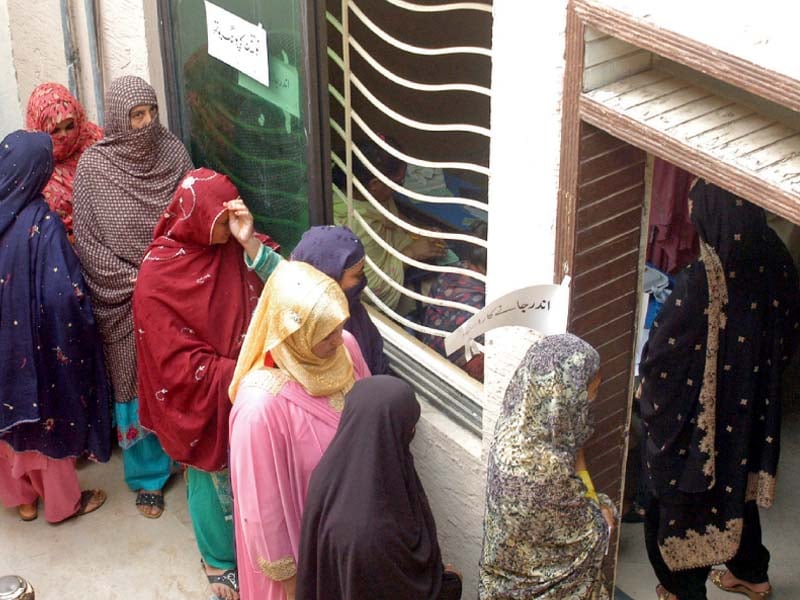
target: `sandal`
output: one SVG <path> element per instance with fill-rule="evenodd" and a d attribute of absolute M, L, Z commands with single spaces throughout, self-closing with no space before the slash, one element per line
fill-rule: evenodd
<path fill-rule="evenodd" d="M 206 564 L 201 558 L 201 566 L 208 581 L 209 585 L 220 584 L 229 588 L 238 594 L 239 591 L 238 576 L 236 569 L 230 569 L 225 571 L 219 575 L 209 575 L 206 570 Z"/>
<path fill-rule="evenodd" d="M 138 507 L 146 506 L 151 507 L 155 507 L 159 509 L 155 514 L 149 514 L 139 509 L 139 511 L 144 517 L 152 519 L 158 518 L 163 514 L 164 508 L 164 500 L 163 493 L 147 492 L 143 490 L 138 491 L 135 504 Z"/>
<path fill-rule="evenodd" d="M 771 585 L 767 590 L 760 592 L 755 591 L 744 585 L 740 584 L 729 586 L 725 586 L 722 581 L 722 578 L 727 571 L 723 569 L 714 569 L 709 573 L 709 578 L 715 586 L 724 591 L 728 592 L 741 594 L 746 596 L 751 600 L 764 600 L 770 597 L 772 592 Z"/>
<path fill-rule="evenodd" d="M 72 517 L 76 517 L 91 513 L 98 509 L 103 505 L 107 498 L 106 492 L 100 489 L 94 490 L 85 490 L 81 492 L 79 507 Z M 89 505 L 94 499 L 97 503 L 90 508 Z"/>
<path fill-rule="evenodd" d="M 18 514 L 21 520 L 28 522 L 37 519 L 38 515 L 38 500 L 37 500 L 29 504 L 22 504 L 18 506 Z"/>

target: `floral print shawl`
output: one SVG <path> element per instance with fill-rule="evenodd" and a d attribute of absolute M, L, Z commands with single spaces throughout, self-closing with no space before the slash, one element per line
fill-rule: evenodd
<path fill-rule="evenodd" d="M 486 516 L 479 591 L 481 600 L 536 598 L 559 600 L 567 598 L 593 600 L 607 599 L 608 595 L 602 583 L 601 567 L 608 542 L 608 529 L 598 505 L 584 496 L 585 488 L 575 472 L 576 453 L 593 432 L 589 418 L 587 386 L 599 369 L 599 355 L 589 344 L 569 333 L 543 338 L 531 347 L 517 369 L 506 392 L 489 455 Z"/>

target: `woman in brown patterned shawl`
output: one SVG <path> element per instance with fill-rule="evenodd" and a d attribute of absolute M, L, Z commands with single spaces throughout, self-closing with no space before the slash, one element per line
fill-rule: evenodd
<path fill-rule="evenodd" d="M 587 404 L 597 392 L 599 356 L 589 344 L 571 334 L 549 336 L 533 344 L 515 372 L 506 392 L 489 455 L 486 516 L 479 592 L 481 600 L 544 599 L 606 600 L 610 597 L 602 582 L 601 566 L 608 546 L 610 530 L 602 506 L 613 510 L 610 499 L 600 494 L 600 504 L 586 497 L 586 488 L 576 472 L 575 465 L 579 451 L 592 432 Z"/>
<path fill-rule="evenodd" d="M 192 166 L 188 153 L 180 141 L 158 122 L 156 93 L 149 84 L 136 76 L 123 76 L 113 81 L 106 93 L 105 137 L 85 152 L 79 162 L 74 183 L 74 216 L 75 246 L 93 299 L 95 315 L 103 337 L 106 360 L 114 391 L 119 443 L 122 447 L 126 481 L 131 489 L 138 492 L 137 505 L 145 516 L 158 517 L 163 509 L 163 498 L 160 491 L 170 475 L 171 462 L 154 436 L 142 430 L 138 420 L 136 357 L 131 303 L 134 284 L 144 252 L 152 240 L 154 226 L 169 203 L 179 181 Z"/>
<path fill-rule="evenodd" d="M 766 223 L 764 210 L 702 180 L 691 191 L 690 213 L 701 239 L 701 256 L 677 276 L 674 290 L 654 323 L 641 363 L 640 409 L 645 427 L 645 471 L 652 496 L 647 508 L 645 536 L 649 557 L 660 583 L 658 593 L 662 600 L 705 600 L 705 584 L 711 565 L 726 563 L 727 570 L 713 571 L 711 579 L 721 588 L 764 599 L 770 591 L 767 575 L 769 553 L 762 544 L 757 504 L 767 508 L 773 501 L 779 448 L 781 372 L 795 344 L 797 330 L 798 278 L 787 250 Z"/>

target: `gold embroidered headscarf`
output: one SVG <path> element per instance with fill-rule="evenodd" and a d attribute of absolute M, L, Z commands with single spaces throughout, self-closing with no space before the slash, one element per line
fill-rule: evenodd
<path fill-rule="evenodd" d="M 283 261 L 273 272 L 265 285 L 249 326 L 229 390 L 229 397 L 234 401 L 241 381 L 250 371 L 263 367 L 266 353 L 270 352 L 275 363 L 284 375 L 300 384 L 312 396 L 338 396 L 347 393 L 354 383 L 354 374 L 352 362 L 344 346 L 339 346 L 330 358 L 321 358 L 312 353 L 312 347 L 324 339 L 349 317 L 348 302 L 338 283 L 305 262 Z"/>

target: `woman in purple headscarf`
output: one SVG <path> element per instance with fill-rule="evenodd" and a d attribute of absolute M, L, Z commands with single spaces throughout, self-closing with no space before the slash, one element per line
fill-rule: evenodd
<path fill-rule="evenodd" d="M 383 339 L 361 302 L 360 295 L 367 283 L 364 275 L 365 251 L 361 241 L 349 228 L 341 226 L 317 226 L 307 230 L 291 255 L 292 259 L 310 264 L 339 283 L 346 295 L 349 303 L 350 317 L 345 327 L 356 339 L 372 374 L 376 375 L 388 373 L 388 361 L 383 352 Z"/>

